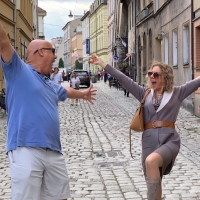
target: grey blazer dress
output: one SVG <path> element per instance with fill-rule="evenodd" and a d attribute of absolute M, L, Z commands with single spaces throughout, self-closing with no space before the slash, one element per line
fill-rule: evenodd
<path fill-rule="evenodd" d="M 173 91 L 169 93 L 170 92 L 165 92 L 160 105 L 156 111 L 152 102 L 153 94 L 153 88 L 146 98 L 144 106 L 144 124 L 157 120 L 162 121 L 174 122 L 175 123 L 181 104 L 184 99 L 195 91 L 200 87 L 200 77 L 195 79 L 188 82 L 183 85 L 174 87 Z M 174 165 L 175 159 L 179 151 L 180 147 L 180 139 L 179 135 L 175 129 L 168 127 L 155 128 L 157 129 L 151 128 L 145 130 L 142 135 L 142 160 L 143 170 L 146 177 L 145 170 L 146 172 L 145 165 L 145 161 L 148 155 L 150 154 L 160 147 L 164 145 L 170 149 L 172 153 L 172 159 L 168 165 L 169 166 L 165 166 L 165 162 L 163 159 L 163 167 L 161 176 L 169 173 Z M 140 103 L 143 97 L 145 92 L 145 88 L 139 85 L 131 79 L 119 71 L 107 64 L 105 70 L 119 81 L 123 88 L 127 89 Z"/>

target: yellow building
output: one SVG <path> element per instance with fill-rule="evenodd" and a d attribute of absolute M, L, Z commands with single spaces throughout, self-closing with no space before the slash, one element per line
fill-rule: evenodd
<path fill-rule="evenodd" d="M 108 17 L 107 4 L 107 0 L 102 1 L 96 0 L 95 0 L 93 4 L 90 7 L 90 53 L 92 54 L 96 54 L 101 58 L 107 63 L 108 61 Z M 99 68 L 99 66 L 93 65 L 91 63 L 90 68 L 93 74 L 96 74 L 97 68 Z"/>
<path fill-rule="evenodd" d="M 27 0 L 26 1 L 22 0 L 2 0 L 4 1 L 0 1 L 0 23 L 2 24 L 6 31 L 10 39 L 11 43 L 16 50 L 19 56 L 25 61 L 26 61 L 27 57 L 27 47 L 31 40 L 33 40 L 34 27 L 33 18 L 33 11 L 37 1 Z M 0 68 L 0 91 L 5 87 L 4 84 L 3 77 L 2 68 Z"/>

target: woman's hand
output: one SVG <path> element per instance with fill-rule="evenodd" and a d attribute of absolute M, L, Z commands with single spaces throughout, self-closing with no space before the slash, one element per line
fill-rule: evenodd
<path fill-rule="evenodd" d="M 103 68 L 105 68 L 107 64 L 100 58 L 96 55 L 94 54 L 90 57 L 93 57 L 90 59 L 93 59 L 89 61 L 89 63 L 97 65 L 99 65 Z"/>

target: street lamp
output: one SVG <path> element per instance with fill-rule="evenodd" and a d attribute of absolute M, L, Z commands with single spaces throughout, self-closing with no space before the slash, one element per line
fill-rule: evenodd
<path fill-rule="evenodd" d="M 69 9 L 70 13 L 68 16 L 71 18 L 73 17 L 71 9 L 70 11 Z"/>

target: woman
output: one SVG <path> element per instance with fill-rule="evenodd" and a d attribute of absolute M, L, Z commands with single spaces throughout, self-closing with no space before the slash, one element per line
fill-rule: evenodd
<path fill-rule="evenodd" d="M 77 77 L 75 72 L 72 72 L 70 79 L 70 86 L 75 89 L 78 90 L 79 90 L 80 81 L 79 77 Z M 73 98 L 71 104 L 73 107 L 74 103 L 74 99 Z M 76 99 L 76 105 L 78 105 L 78 99 Z"/>
<path fill-rule="evenodd" d="M 174 164 L 175 160 L 180 148 L 180 139 L 179 135 L 175 129 L 174 123 L 175 123 L 182 101 L 189 95 L 193 93 L 200 85 L 200 77 L 188 82 L 181 86 L 174 86 L 174 80 L 173 71 L 171 67 L 165 64 L 157 63 L 152 65 L 147 75 L 147 79 L 148 87 L 152 89 L 145 101 L 144 108 L 144 117 L 145 129 L 142 135 L 142 164 L 147 186 L 147 198 L 150 200 L 161 200 L 162 193 L 161 182 L 163 175 L 169 174 Z M 120 84 L 140 101 L 142 100 L 146 88 L 139 85 L 118 70 L 103 62 L 100 58 L 93 54 L 91 64 L 99 65 L 120 82 Z"/>

